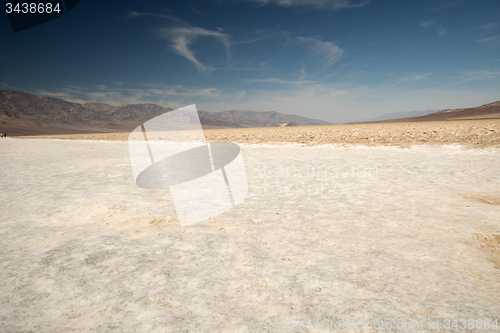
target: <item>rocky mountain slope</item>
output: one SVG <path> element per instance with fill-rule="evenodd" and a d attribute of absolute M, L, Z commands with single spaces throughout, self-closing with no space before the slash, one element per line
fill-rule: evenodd
<path fill-rule="evenodd" d="M 473 119 L 496 118 L 500 118 L 500 100 L 495 102 L 476 107 L 471 108 L 453 109 L 449 109 L 440 111 L 422 116 L 412 117 L 399 118 L 386 120 L 376 121 L 377 122 L 407 122 L 430 121 L 455 120 L 469 120 Z"/>
<path fill-rule="evenodd" d="M 125 131 L 130 131 L 140 124 L 163 113 L 173 110 L 153 104 L 132 104 L 116 106 L 93 102 L 82 104 L 71 102 L 56 98 L 35 96 L 24 92 L 6 91 L 0 91 L 0 128 L 14 135 L 41 134 L 58 134 Z M 272 111 L 266 112 L 260 112 L 245 110 L 226 111 L 213 113 L 201 110 L 199 114 L 203 128 L 219 128 L 266 127 L 312 125 L 324 125 L 329 123 L 319 120 L 298 116 L 284 114 Z"/>

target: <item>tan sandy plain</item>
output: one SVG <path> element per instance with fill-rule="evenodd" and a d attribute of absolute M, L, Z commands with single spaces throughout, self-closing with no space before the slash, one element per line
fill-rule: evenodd
<path fill-rule="evenodd" d="M 408 147 L 414 145 L 440 145 L 457 144 L 468 147 L 500 147 L 500 119 L 480 119 L 476 120 L 466 120 L 398 123 L 376 123 L 318 126 L 283 127 L 265 128 L 209 129 L 204 130 L 207 141 L 224 141 L 253 144 L 258 143 L 276 144 L 283 143 L 297 143 L 309 146 L 314 145 L 332 144 L 378 146 L 382 145 Z M 36 136 L 27 136 L 21 138 L 34 138 L 57 139 L 126 141 L 130 133 L 124 132 L 122 133 L 108 133 Z"/>

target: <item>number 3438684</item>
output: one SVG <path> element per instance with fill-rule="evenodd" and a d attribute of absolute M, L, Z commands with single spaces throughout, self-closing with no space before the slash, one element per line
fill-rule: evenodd
<path fill-rule="evenodd" d="M 55 6 L 51 3 L 20 3 L 14 4 L 10 3 L 6 3 L 6 14 L 16 13 L 29 14 L 29 13 L 33 14 L 38 13 L 36 14 L 41 14 L 45 13 L 50 14 L 54 12 L 60 14 L 61 10 L 58 2 Z"/>

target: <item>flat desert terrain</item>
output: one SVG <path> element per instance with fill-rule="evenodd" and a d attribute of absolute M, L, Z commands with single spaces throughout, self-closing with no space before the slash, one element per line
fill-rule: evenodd
<path fill-rule="evenodd" d="M 285 128 L 206 130 L 207 140 L 239 142 L 246 167 L 249 191 L 246 201 L 215 218 L 185 227 L 180 227 L 169 191 L 138 188 L 133 179 L 126 140 L 129 133 L 62 136 L 45 139 L 0 139 L 1 218 L 0 229 L 0 332 L 320 332 L 333 331 L 337 323 L 359 322 L 358 332 L 376 332 L 377 323 L 421 323 L 421 332 L 464 332 L 472 330 L 445 329 L 446 319 L 493 321 L 500 318 L 500 120 L 350 125 Z M 328 324 L 328 328 L 306 328 L 307 322 Z M 429 322 L 440 324 L 437 329 L 429 329 Z"/>
<path fill-rule="evenodd" d="M 500 147 L 500 119 L 479 119 L 475 120 L 466 120 L 396 123 L 375 123 L 317 126 L 283 127 L 225 129 L 208 129 L 204 130 L 207 141 L 225 141 L 250 144 L 259 143 L 273 144 L 290 143 L 297 143 L 305 145 L 318 145 L 329 144 L 379 146 L 383 145 L 407 147 L 414 145 L 431 145 L 458 144 L 469 147 Z M 74 139 L 81 140 L 101 140 L 126 141 L 129 133 L 107 133 L 62 135 L 30 136 L 24 138 Z"/>

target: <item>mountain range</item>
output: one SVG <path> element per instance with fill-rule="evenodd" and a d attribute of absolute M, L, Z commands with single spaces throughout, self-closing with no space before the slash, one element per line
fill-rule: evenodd
<path fill-rule="evenodd" d="M 365 122 L 380 121 L 394 119 L 413 117 L 417 117 L 437 112 L 440 110 L 427 110 L 423 111 L 416 111 L 398 112 L 394 112 L 381 115 L 370 119 L 364 120 Z"/>
<path fill-rule="evenodd" d="M 364 122 L 409 122 L 432 121 L 455 120 L 483 119 L 490 118 L 500 118 L 500 101 L 486 104 L 477 107 L 454 109 L 447 109 L 432 113 L 425 111 L 422 112 L 427 114 L 421 115 L 413 115 L 408 118 L 409 114 L 404 112 L 398 113 L 393 113 L 380 116 L 379 118 L 385 118 Z"/>
<path fill-rule="evenodd" d="M 101 103 L 91 102 L 82 104 L 51 97 L 42 97 L 18 91 L 0 91 L 0 129 L 7 132 L 11 135 L 63 134 L 78 133 L 115 132 L 130 131 L 144 122 L 166 112 L 172 111 L 172 109 L 153 104 L 129 104 L 114 106 Z M 215 128 L 268 127 L 288 126 L 327 125 L 331 123 L 320 120 L 270 111 L 262 112 L 247 110 L 236 110 L 217 112 L 211 112 L 200 110 L 198 112 L 203 129 Z"/>
<path fill-rule="evenodd" d="M 51 97 L 42 97 L 18 91 L 0 91 L 0 130 L 12 135 L 68 134 L 114 132 L 129 132 L 145 121 L 172 110 L 155 104 L 129 104 L 114 106 L 101 103 L 91 102 L 82 104 Z M 270 111 L 262 112 L 247 110 L 234 110 L 218 112 L 211 112 L 200 110 L 198 112 L 203 129 L 218 128 L 268 127 L 290 126 L 329 125 L 330 123 L 320 120 Z M 362 122 L 405 122 L 500 118 L 500 101 L 472 108 L 450 109 L 434 112 L 432 110 L 390 113 Z"/>

